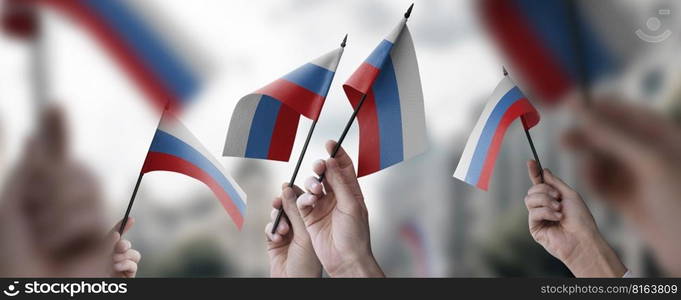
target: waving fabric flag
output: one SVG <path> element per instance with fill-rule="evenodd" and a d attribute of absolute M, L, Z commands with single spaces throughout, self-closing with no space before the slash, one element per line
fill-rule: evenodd
<path fill-rule="evenodd" d="M 344 49 L 340 47 L 300 67 L 279 79 L 249 95 L 242 98 L 237 104 L 232 115 L 223 153 L 224 156 L 231 156 L 284 161 L 288 161 L 293 147 L 299 121 L 301 115 L 313 120 L 317 120 L 321 111 Z"/>
<path fill-rule="evenodd" d="M 357 115 L 360 131 L 358 176 L 364 176 L 411 158 L 425 151 L 427 147 L 423 96 L 417 60 L 412 38 L 404 18 L 397 26 L 378 46 L 354 73 L 343 86 L 350 103 L 355 107 L 366 93 L 366 99 Z"/>
<path fill-rule="evenodd" d="M 634 56 L 639 43 L 627 37 L 633 36 L 627 23 L 626 13 L 619 8 L 622 4 L 604 0 L 597 1 L 555 0 L 534 1 L 530 0 L 483 0 L 478 3 L 483 21 L 507 61 L 506 65 L 521 85 L 539 99 L 548 103 L 558 102 L 583 80 L 591 84 L 595 84 L 615 75 L 624 68 L 624 63 Z M 571 15 L 570 1 L 575 1 L 575 15 Z"/>
<path fill-rule="evenodd" d="M 61 11 L 71 16 L 89 30 L 127 72 L 144 92 L 160 109 L 165 108 L 167 103 L 170 110 L 176 110 L 180 109 L 190 102 L 201 86 L 204 75 L 186 53 L 174 46 L 172 38 L 161 34 L 174 29 L 169 26 L 152 23 L 150 19 L 144 15 L 144 11 L 132 0 L 39 0 L 40 3 L 44 3 Z"/>
<path fill-rule="evenodd" d="M 154 171 L 167 171 L 180 173 L 196 179 L 207 185 L 219 200 L 239 229 L 243 226 L 246 209 L 246 195 L 233 179 L 229 176 L 222 166 L 204 147 L 170 112 L 166 112 L 163 117 L 155 134 L 141 172 L 146 173 Z"/>
<path fill-rule="evenodd" d="M 538 123 L 540 118 L 539 113 L 515 84 L 506 76 L 498 85 L 489 99 L 481 115 L 468 139 L 458 165 L 454 173 L 454 177 L 483 190 L 487 190 L 497 156 L 499 152 L 506 130 L 517 118 L 522 117 L 524 129 L 530 129 Z"/>

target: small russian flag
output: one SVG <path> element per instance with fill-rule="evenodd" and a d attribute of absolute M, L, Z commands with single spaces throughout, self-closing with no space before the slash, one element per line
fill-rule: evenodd
<path fill-rule="evenodd" d="M 237 104 L 232 115 L 223 153 L 223 156 L 231 156 L 282 161 L 288 161 L 293 147 L 299 121 L 301 115 L 313 120 L 317 120 L 321 111 L 343 52 L 342 46 L 298 68 L 281 78 L 249 95 L 243 97 Z"/>
<path fill-rule="evenodd" d="M 427 147 L 427 141 L 423 95 L 416 53 L 411 35 L 407 25 L 407 18 L 403 18 L 390 34 L 383 40 L 352 75 L 343 86 L 345 92 L 352 106 L 356 107 L 364 94 L 366 99 L 357 115 L 360 131 L 358 176 L 365 176 L 411 158 L 425 151 Z"/>
<path fill-rule="evenodd" d="M 198 140 L 180 121 L 176 119 L 170 111 L 166 111 L 163 116 L 155 134 L 141 172 L 146 173 L 154 171 L 167 171 L 180 173 L 198 180 L 207 185 L 219 200 L 239 229 L 243 226 L 246 209 L 246 194 L 229 175 L 222 166 Z"/>
<path fill-rule="evenodd" d="M 487 190 L 497 156 L 499 152 L 506 130 L 517 118 L 522 117 L 524 129 L 529 129 L 538 124 L 540 117 L 538 112 L 516 85 L 506 76 L 497 86 L 486 104 L 482 113 L 468 139 L 458 165 L 455 171 L 454 177 L 483 190 Z"/>

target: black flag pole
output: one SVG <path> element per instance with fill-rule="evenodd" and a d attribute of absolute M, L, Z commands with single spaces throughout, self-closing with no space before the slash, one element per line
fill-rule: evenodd
<path fill-rule="evenodd" d="M 308 131 L 308 133 L 302 149 L 300 153 L 292 175 L 290 180 L 287 186 L 291 188 L 294 186 L 296 178 L 300 168 L 308 147 L 317 123 L 316 118 L 312 123 Z M 284 213 L 283 206 L 279 208 L 271 232 L 273 234 L 275 233 L 278 226 Z M 340 45 L 343 48 L 345 48 L 347 41 L 348 34 L 346 34 Z"/>
<path fill-rule="evenodd" d="M 544 183 L 544 179 L 543 168 L 540 161 L 532 138 L 530 134 L 529 129 L 527 129 L 525 125 L 526 121 L 524 116 L 521 116 L 521 120 L 523 124 L 524 131 L 530 147 L 532 153 L 535 161 L 537 162 L 537 168 L 539 172 L 540 176 L 541 183 Z M 504 68 L 503 67 L 503 72 L 504 76 L 508 76 L 508 71 Z"/>
<path fill-rule="evenodd" d="M 544 179 L 543 168 L 540 161 L 535 147 L 532 138 L 528 129 L 524 126 L 525 122 L 525 118 L 522 115 L 521 119 L 525 133 L 533 155 L 535 160 L 537 163 L 537 168 L 539 172 L 540 176 L 541 183 L 544 183 Z"/>
<path fill-rule="evenodd" d="M 132 194 L 130 199 L 123 219 L 122 220 L 121 225 L 118 231 L 120 235 L 122 235 L 125 227 L 127 224 L 132 207 L 138 190 L 144 174 L 142 171 L 140 171 Z"/>
<path fill-rule="evenodd" d="M 367 94 L 363 94 L 360 100 L 355 108 L 342 133 L 334 148 L 334 149 L 330 157 L 334 158 L 337 154 L 353 123 L 367 96 Z M 325 177 L 325 174 L 322 174 L 318 179 L 319 182 L 322 182 Z"/>
<path fill-rule="evenodd" d="M 143 170 L 140 170 L 133 192 L 130 199 L 124 216 L 122 220 L 118 231 L 121 236 L 127 224 L 136 196 L 144 174 Z M 157 126 L 156 127 L 156 131 L 160 125 L 167 110 L 168 110 L 169 104 L 166 105 L 162 113 Z M 148 155 L 149 150 L 146 154 Z M 152 140 L 153 142 L 153 137 Z M 146 162 L 146 157 L 145 160 Z M 144 167 L 144 162 L 143 165 Z"/>

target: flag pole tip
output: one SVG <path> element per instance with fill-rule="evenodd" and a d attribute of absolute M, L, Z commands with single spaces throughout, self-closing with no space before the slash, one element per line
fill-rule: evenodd
<path fill-rule="evenodd" d="M 405 18 L 408 19 L 410 17 L 414 4 L 415 3 L 412 3 L 404 15 Z"/>
<path fill-rule="evenodd" d="M 341 44 L 339 45 L 343 48 L 345 48 L 347 42 L 348 34 L 346 34 Z"/>

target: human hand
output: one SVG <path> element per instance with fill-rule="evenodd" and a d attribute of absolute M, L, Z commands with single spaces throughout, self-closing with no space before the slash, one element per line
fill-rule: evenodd
<path fill-rule="evenodd" d="M 9 173 L 4 187 L 0 204 L 0 238 L 13 242 L 0 244 L 0 272 L 5 276 L 34 276 L 38 277 L 61 276 L 78 276 L 84 273 L 74 272 L 75 266 L 81 261 L 81 257 L 90 256 L 101 244 L 101 239 L 106 231 L 97 182 L 92 174 L 70 156 L 65 116 L 62 110 L 56 107 L 48 107 L 42 114 L 35 132 L 31 135 L 17 164 Z M 87 274 L 105 275 L 100 271 L 88 271 Z M 91 270 L 95 269 L 92 264 L 84 263 Z"/>
<path fill-rule="evenodd" d="M 132 249 L 132 245 L 130 241 L 122 238 L 118 231 L 122 222 L 118 222 L 111 230 L 106 239 L 112 247 L 113 253 L 112 257 L 113 261 L 111 277 L 118 278 L 135 278 L 138 268 L 138 264 L 141 259 L 141 255 L 139 251 Z M 136 219 L 130 217 L 123 231 L 125 234 L 134 224 Z"/>
<path fill-rule="evenodd" d="M 319 176 L 326 174 L 322 185 L 317 178 L 313 177 L 308 178 L 305 183 L 306 192 L 299 197 L 297 202 L 299 210 L 311 239 L 315 252 L 328 274 L 333 277 L 384 277 L 383 273 L 375 260 L 371 249 L 368 219 L 368 213 L 351 158 L 341 147 L 335 157 L 325 160 L 320 160 L 314 163 L 313 170 Z M 327 152 L 331 154 L 336 144 L 333 140 L 326 143 Z"/>
<path fill-rule="evenodd" d="M 611 204 L 633 223 L 651 248 L 660 264 L 670 275 L 681 276 L 681 260 L 677 257 L 681 249 L 681 241 L 678 237 L 678 231 L 681 227 L 681 186 L 678 181 L 681 176 L 681 127 L 655 112 L 630 104 L 606 100 L 595 102 L 587 108 L 575 102 L 572 106 L 580 121 L 581 126 L 570 131 L 565 136 L 566 144 L 580 155 L 583 176 L 599 197 Z"/>
<path fill-rule="evenodd" d="M 561 261 L 578 277 L 621 277 L 627 271 L 614 252 L 601 237 L 593 217 L 580 195 L 546 168 L 543 173 L 545 183 L 541 183 L 541 176 L 536 161 L 529 161 L 527 165 L 530 178 L 533 184 L 525 198 L 525 203 L 529 213 L 528 219 L 530 232 L 535 241 L 542 245 L 549 253 Z"/>
<path fill-rule="evenodd" d="M 273 277 L 321 277 L 322 267 L 315 253 L 308 233 L 303 220 L 299 213 L 296 203 L 296 199 L 304 193 L 298 186 L 288 187 L 288 183 L 282 184 L 282 192 L 281 196 L 274 198 L 272 203 L 273 209 L 271 215 L 271 221 L 265 226 L 265 233 L 267 237 L 267 248 L 270 261 L 270 275 Z M 274 234 L 272 234 L 272 229 L 273 223 L 282 205 L 285 213 Z"/>

